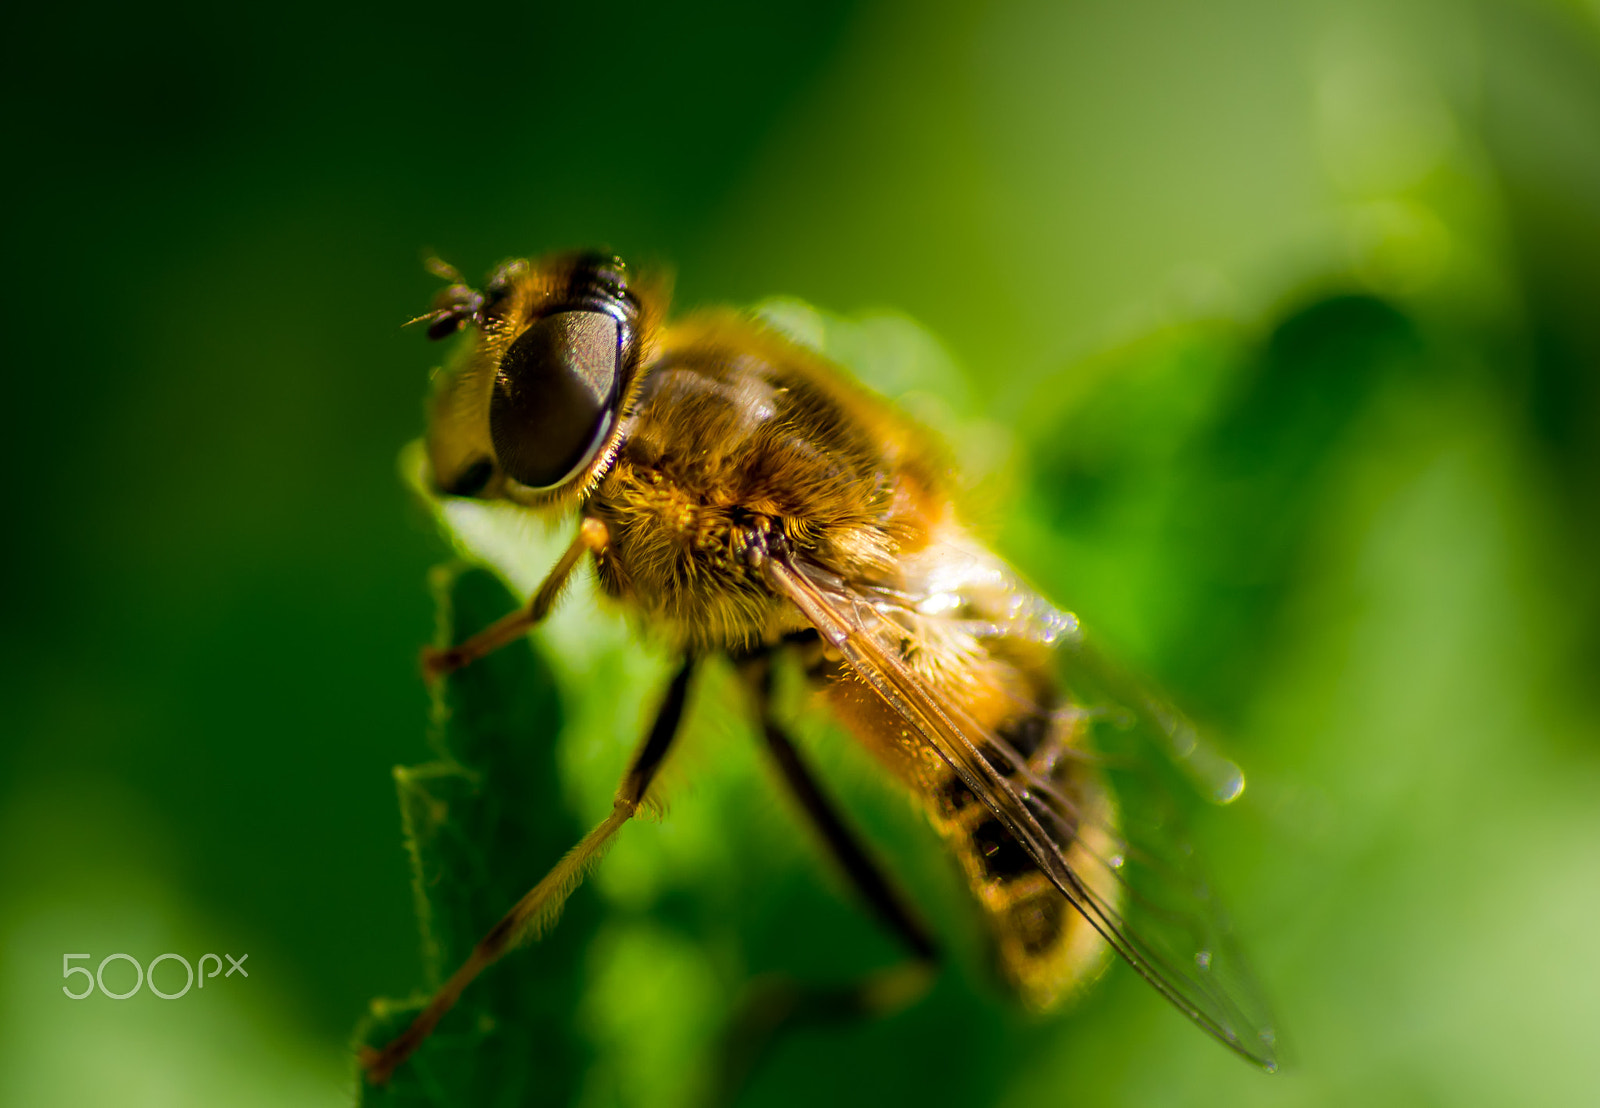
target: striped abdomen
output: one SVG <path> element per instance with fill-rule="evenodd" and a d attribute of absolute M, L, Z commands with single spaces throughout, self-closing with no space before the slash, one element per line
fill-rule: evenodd
<path fill-rule="evenodd" d="M 1109 949 L 987 806 L 925 744 L 907 737 L 905 723 L 881 700 L 836 664 L 812 670 L 843 723 L 916 792 L 957 858 L 987 921 L 999 973 L 1029 1007 L 1042 1010 L 1056 1005 L 1070 987 L 1088 980 L 1101 966 Z M 989 742 L 981 752 L 1021 796 L 1029 796 L 1028 775 L 1049 784 L 1075 818 L 1039 818 L 1048 836 L 1076 873 L 1106 873 L 1105 867 L 1087 864 L 1088 855 L 1110 856 L 1116 814 L 1106 789 L 1078 752 L 1087 721 L 1077 712 L 1058 710 L 1044 665 L 989 653 L 961 680 L 945 688 L 977 722 L 1021 759 L 1020 764 Z M 1114 903 L 1116 889 L 1098 890 Z"/>
<path fill-rule="evenodd" d="M 1094 976 L 1109 949 L 993 813 L 944 765 L 928 796 L 930 815 L 960 860 L 963 871 L 989 923 L 999 970 L 1029 1007 L 1042 1010 L 1054 1006 L 1069 988 Z M 988 762 L 1012 783 L 1018 795 L 1029 796 L 1029 773 L 1049 784 L 1070 805 L 1071 816 L 1053 817 L 1032 799 L 1027 802 L 1051 840 L 1078 874 L 1104 871 L 1079 860 L 1089 851 L 1108 855 L 1113 811 L 1102 784 L 1073 752 L 1081 740 L 1082 717 L 1055 711 L 1050 704 L 1025 704 L 993 730 L 998 738 L 1024 759 L 1025 771 L 990 745 L 981 750 Z"/>

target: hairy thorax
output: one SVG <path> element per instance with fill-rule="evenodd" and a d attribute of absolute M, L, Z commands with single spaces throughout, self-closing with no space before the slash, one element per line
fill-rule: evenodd
<path fill-rule="evenodd" d="M 949 507 L 927 447 L 880 399 L 839 381 L 807 351 L 763 331 L 760 343 L 751 343 L 748 321 L 712 318 L 678 328 L 649 372 L 618 457 L 585 508 L 610 530 L 610 546 L 597 560 L 601 590 L 634 608 L 679 647 L 695 651 L 744 648 L 799 626 L 796 611 L 770 593 L 749 552 L 768 535 L 781 535 L 788 545 L 847 579 L 890 581 L 899 554 L 918 548 Z"/>

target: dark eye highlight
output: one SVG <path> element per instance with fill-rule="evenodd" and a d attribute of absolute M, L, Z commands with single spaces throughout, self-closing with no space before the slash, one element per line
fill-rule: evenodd
<path fill-rule="evenodd" d="M 497 459 L 511 477 L 532 488 L 547 488 L 557 485 L 596 454 L 610 426 L 621 361 L 622 329 L 618 319 L 603 310 L 561 311 L 538 320 L 512 344 L 499 367 L 490 406 L 490 431 Z"/>
<path fill-rule="evenodd" d="M 472 497 L 483 491 L 493 476 L 495 465 L 487 458 L 477 460 L 456 476 L 450 484 L 441 488 L 446 495 L 462 497 Z"/>

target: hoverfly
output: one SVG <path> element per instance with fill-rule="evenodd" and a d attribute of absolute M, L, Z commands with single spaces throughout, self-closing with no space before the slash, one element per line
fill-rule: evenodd
<path fill-rule="evenodd" d="M 1228 800 L 1243 786 L 1236 768 L 1198 743 L 1183 717 L 1121 676 L 1085 643 L 1075 618 L 1052 607 L 966 532 L 953 506 L 951 470 L 925 432 L 814 351 L 745 314 L 710 310 L 668 325 L 664 286 L 631 278 L 620 259 L 592 252 L 505 262 L 478 291 L 440 264 L 448 285 L 422 320 L 435 340 L 465 330 L 469 349 L 436 384 L 425 451 L 432 484 L 442 495 L 508 502 L 538 517 L 575 520 L 577 533 L 525 607 L 453 647 L 424 653 L 428 674 L 443 675 L 521 637 L 544 618 L 580 562 L 592 564 L 600 591 L 667 643 L 681 662 L 604 818 L 488 933 L 402 1036 L 362 1058 L 369 1080 L 383 1082 L 425 1038 L 473 978 L 552 916 L 611 837 L 637 813 L 672 746 L 695 669 L 718 654 L 730 661 L 749 690 L 753 719 L 785 781 L 868 906 L 911 955 L 906 966 L 863 983 L 849 1002 L 854 1011 L 885 1010 L 919 995 L 939 957 L 931 934 L 808 772 L 773 705 L 773 663 L 792 657 L 849 731 L 919 800 L 958 862 L 987 924 L 999 973 L 1028 1008 L 1048 1010 L 1116 953 L 1199 1027 L 1269 1072 L 1277 1065 L 1271 1020 L 1186 847 L 1173 838 L 1159 790 L 1111 785 L 1131 763 L 1157 751 Z"/>

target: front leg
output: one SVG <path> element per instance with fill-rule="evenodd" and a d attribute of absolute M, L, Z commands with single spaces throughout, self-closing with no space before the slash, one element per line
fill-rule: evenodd
<path fill-rule="evenodd" d="M 359 1061 L 369 1082 L 380 1085 L 432 1034 L 433 1030 L 476 977 L 524 939 L 534 938 L 554 924 L 564 903 L 609 846 L 618 830 L 638 812 L 662 763 L 679 732 L 695 661 L 691 656 L 683 661 L 662 699 L 650 730 L 638 749 L 614 796 L 613 810 L 551 868 L 541 880 L 479 941 L 468 958 L 438 991 L 409 1027 L 381 1050 L 363 1046 Z"/>
<path fill-rule="evenodd" d="M 548 614 L 584 552 L 599 555 L 609 545 L 610 537 L 606 525 L 598 519 L 587 517 L 581 521 L 578 535 L 546 577 L 525 607 L 497 621 L 489 627 L 459 644 L 445 649 L 426 647 L 421 654 L 424 676 L 431 682 L 514 642 L 540 623 Z"/>

